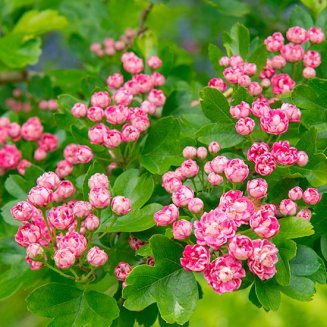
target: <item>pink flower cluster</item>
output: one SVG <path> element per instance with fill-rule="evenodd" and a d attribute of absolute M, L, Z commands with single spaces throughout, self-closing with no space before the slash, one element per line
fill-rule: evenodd
<path fill-rule="evenodd" d="M 48 100 L 43 100 L 39 101 L 38 105 L 39 109 L 44 110 L 49 110 L 53 111 L 58 109 L 58 103 L 56 99 L 50 99 Z"/>
<path fill-rule="evenodd" d="M 110 203 L 109 181 L 106 175 L 98 173 L 91 176 L 88 181 L 90 192 L 87 201 L 69 199 L 77 192 L 74 186 L 69 180 L 61 180 L 55 172 L 48 172 L 37 178 L 37 185 L 30 190 L 26 201 L 21 201 L 11 208 L 13 218 L 22 222 L 16 234 L 16 242 L 27 250 L 26 260 L 31 265 L 31 269 L 40 269 L 43 265 L 50 266 L 53 261 L 57 268 L 62 269 L 72 268 L 77 263 L 87 268 L 103 266 L 108 260 L 108 254 L 97 246 L 92 246 L 92 235 L 100 225 L 100 219 L 95 215 L 94 210 L 108 207 Z M 117 195 L 112 201 L 112 212 L 121 215 L 126 214 L 130 209 L 126 203 L 130 204 L 129 199 Z M 121 270 L 119 276 L 124 275 Z M 124 272 L 127 274 L 127 267 Z"/>
<path fill-rule="evenodd" d="M 281 75 L 275 75 L 275 71 L 284 67 L 288 63 L 303 62 L 304 67 L 303 72 L 303 76 L 306 78 L 313 78 L 316 74 L 315 68 L 319 66 L 321 62 L 321 58 L 319 52 L 312 50 L 306 50 L 307 48 L 306 43 L 310 43 L 308 46 L 321 43 L 325 40 L 324 32 L 318 27 L 312 27 L 308 30 L 298 26 L 287 29 L 286 37 L 289 42 L 290 43 L 284 44 L 285 39 L 281 33 L 277 32 L 265 39 L 265 43 L 266 47 L 269 52 L 278 52 L 281 54 L 275 56 L 267 61 L 267 65 L 260 78 L 269 80 L 271 77 L 271 82 L 273 85 L 273 93 L 280 94 L 288 91 L 294 87 L 295 83 L 294 84 L 289 81 L 285 82 Z M 267 75 L 264 71 L 270 72 Z"/>
<path fill-rule="evenodd" d="M 43 133 L 44 128 L 38 117 L 30 117 L 24 124 L 20 125 L 15 122 L 11 122 L 7 117 L 1 117 L 0 120 L 0 175 L 5 174 L 8 170 L 17 169 L 20 174 L 24 175 L 25 171 L 25 168 L 31 165 L 29 161 L 22 159 L 22 152 L 11 142 L 17 142 L 21 140 L 37 142 L 37 147 L 34 153 L 34 159 L 38 161 L 45 159 L 48 153 L 56 150 L 58 146 L 58 140 L 56 136 L 50 133 Z"/>
<path fill-rule="evenodd" d="M 109 56 L 109 57 L 113 56 L 118 52 L 124 51 L 126 49 L 130 47 L 133 43 L 134 38 L 135 36 L 135 32 L 133 29 L 129 28 L 127 29 L 126 29 L 125 33 L 120 36 L 118 40 L 114 40 L 113 38 L 105 38 L 102 43 L 92 43 L 90 47 L 91 52 L 95 53 L 98 57 L 100 57 Z"/>
<path fill-rule="evenodd" d="M 18 88 L 14 88 L 12 92 L 12 97 L 6 99 L 5 104 L 10 109 L 15 112 L 30 112 L 32 108 L 30 101 L 31 97 L 31 93 L 26 93 L 24 96 L 22 89 Z"/>

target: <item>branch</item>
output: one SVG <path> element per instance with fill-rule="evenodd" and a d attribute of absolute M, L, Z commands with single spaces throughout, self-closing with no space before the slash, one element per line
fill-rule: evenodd
<path fill-rule="evenodd" d="M 12 72 L 0 72 L 0 84 L 11 83 L 19 82 L 22 81 L 26 81 L 29 79 L 29 75 L 27 71 L 16 71 Z"/>
<path fill-rule="evenodd" d="M 139 36 L 145 32 L 145 31 L 149 28 L 145 27 L 145 23 L 147 19 L 147 18 L 151 11 L 154 5 L 152 2 L 142 13 L 140 21 L 140 24 L 137 33 L 138 37 Z"/>

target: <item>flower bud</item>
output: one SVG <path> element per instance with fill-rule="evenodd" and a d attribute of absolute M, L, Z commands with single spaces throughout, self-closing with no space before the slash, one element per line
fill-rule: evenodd
<path fill-rule="evenodd" d="M 87 260 L 90 264 L 91 265 L 97 267 L 102 266 L 106 263 L 108 259 L 108 255 L 102 250 L 99 247 L 95 246 L 88 251 L 87 256 Z"/>
<path fill-rule="evenodd" d="M 191 222 L 184 219 L 180 219 L 182 220 L 175 221 L 173 224 L 173 228 L 172 228 L 174 239 L 178 239 L 179 240 L 184 239 L 190 236 L 192 232 L 193 225 Z"/>
<path fill-rule="evenodd" d="M 115 214 L 120 215 L 126 215 L 131 209 L 131 203 L 129 199 L 123 196 L 116 196 L 112 199 L 111 206 L 112 210 Z"/>

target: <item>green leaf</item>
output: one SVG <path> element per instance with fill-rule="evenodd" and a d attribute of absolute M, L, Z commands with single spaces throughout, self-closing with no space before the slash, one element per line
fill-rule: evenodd
<path fill-rule="evenodd" d="M 325 192 L 322 196 L 321 200 L 315 207 L 315 214 L 311 219 L 311 223 L 313 224 L 315 232 L 318 235 L 323 235 L 326 233 L 327 227 L 327 213 L 326 215 L 327 209 L 327 195 Z"/>
<path fill-rule="evenodd" d="M 23 34 L 27 35 L 36 36 L 43 34 L 56 29 L 60 29 L 64 28 L 67 24 L 67 19 L 59 14 L 56 10 L 45 10 L 40 12 L 36 10 L 32 10 L 27 12 L 20 18 L 12 32 L 16 34 Z"/>
<path fill-rule="evenodd" d="M 314 26 L 314 23 L 312 18 L 308 11 L 303 8 L 299 6 L 295 6 L 292 10 L 290 14 L 289 22 L 289 26 L 298 26 L 308 29 L 313 26 Z"/>
<path fill-rule="evenodd" d="M 237 105 L 241 102 L 244 101 L 250 104 L 253 102 L 253 96 L 243 87 L 238 87 L 234 93 L 233 92 L 233 96 L 231 104 L 233 105 Z"/>
<path fill-rule="evenodd" d="M 206 87 L 200 91 L 200 98 L 202 109 L 205 115 L 213 122 L 225 123 L 234 124 L 234 122 L 229 112 L 230 107 L 226 98 L 221 92 L 216 89 L 210 87 Z"/>
<path fill-rule="evenodd" d="M 265 44 L 261 44 L 261 45 L 255 48 L 254 51 L 252 51 L 248 57 L 247 61 L 251 63 L 255 63 L 257 66 L 257 75 L 263 69 L 266 64 L 268 53 Z"/>
<path fill-rule="evenodd" d="M 326 261 L 327 259 L 327 233 L 326 233 L 322 235 L 320 241 L 321 252 L 323 256 L 325 259 Z"/>
<path fill-rule="evenodd" d="M 291 271 L 293 275 L 300 276 L 308 276 L 314 274 L 320 267 L 320 265 L 319 258 L 315 251 L 308 247 L 303 245 L 298 245 L 297 250 L 296 256 L 294 257 L 290 263 Z"/>
<path fill-rule="evenodd" d="M 30 189 L 30 186 L 22 176 L 18 175 L 9 175 L 5 182 L 5 188 L 9 194 L 13 196 L 18 199 L 26 198 L 28 193 Z"/>
<path fill-rule="evenodd" d="M 255 305 L 256 307 L 261 308 L 262 308 L 262 306 L 256 294 L 256 292 L 255 283 L 253 283 L 250 290 L 248 297 L 251 303 Z"/>
<path fill-rule="evenodd" d="M 132 209 L 138 209 L 142 207 L 150 198 L 153 192 L 154 188 L 154 183 L 153 179 L 151 175 L 147 173 L 140 175 L 139 169 L 129 169 L 120 175 L 116 180 L 113 187 L 113 191 L 115 195 L 122 195 L 130 199 L 132 205 Z"/>
<path fill-rule="evenodd" d="M 275 311 L 278 310 L 280 304 L 281 298 L 280 292 L 278 287 L 272 280 L 266 281 L 262 281 L 257 278 L 255 281 L 255 291 L 258 299 L 262 305 L 266 310 L 271 310 Z"/>
<path fill-rule="evenodd" d="M 145 59 L 153 55 L 157 54 L 157 45 L 158 41 L 156 35 L 156 34 L 151 31 L 145 31 L 147 32 L 141 34 L 138 38 L 137 40 L 137 44 L 142 53 Z"/>
<path fill-rule="evenodd" d="M 35 314 L 46 317 L 52 318 L 51 327 L 68 326 L 101 326 L 106 327 L 111 325 L 112 321 L 119 316 L 119 310 L 115 300 L 107 295 L 94 291 L 84 291 L 72 286 L 58 283 L 51 283 L 42 286 L 34 290 L 26 300 L 28 309 Z"/>
<path fill-rule="evenodd" d="M 300 139 L 296 145 L 296 147 L 298 150 L 302 150 L 306 152 L 308 154 L 309 158 L 316 152 L 316 147 L 317 131 L 315 127 L 311 127 L 309 130 L 302 134 L 301 138 Z"/>
<path fill-rule="evenodd" d="M 235 0 L 206 0 L 207 3 L 212 6 L 216 8 L 220 13 L 224 15 L 238 17 L 242 17 L 248 14 L 251 10 L 251 9 L 250 5 L 241 1 Z"/>
<path fill-rule="evenodd" d="M 249 30 L 243 25 L 239 23 L 236 23 L 231 29 L 231 31 L 227 38 L 226 36 L 224 40 L 224 45 L 226 49 L 234 55 L 239 55 L 243 58 L 246 58 L 247 55 L 249 50 L 250 42 L 250 37 Z"/>
<path fill-rule="evenodd" d="M 119 217 L 115 222 L 110 228 L 110 232 L 137 232 L 149 229 L 150 228 L 155 225 L 153 214 L 158 211 L 163 207 L 159 204 L 155 203 L 152 203 L 140 209 L 137 209 L 132 211 L 126 215 Z M 111 224 L 114 218 L 110 217 L 108 220 L 105 216 L 105 212 L 104 210 L 102 216 L 105 220 L 98 231 L 105 230 L 106 226 Z"/>
<path fill-rule="evenodd" d="M 155 235 L 150 240 L 155 260 L 155 267 L 144 265 L 134 268 L 127 278 L 127 282 L 128 286 L 123 290 L 123 297 L 126 299 L 124 305 L 127 309 L 139 311 L 153 303 L 157 303 L 160 314 L 165 321 L 169 323 L 174 323 L 183 324 L 189 320 L 196 306 L 198 299 L 198 287 L 193 274 L 184 270 L 180 265 L 179 260 L 182 255 L 183 247 L 176 243 L 161 235 Z"/>
<path fill-rule="evenodd" d="M 297 217 L 288 217 L 280 219 L 279 218 L 280 229 L 278 235 L 273 238 L 274 243 L 284 239 L 291 239 L 298 238 L 311 235 L 314 233 L 312 224 L 308 221 Z"/>
<path fill-rule="evenodd" d="M 327 6 L 327 1 L 325 0 L 318 0 L 320 1 L 314 0 L 301 0 L 302 3 L 312 11 L 316 18 Z"/>
<path fill-rule="evenodd" d="M 290 284 L 287 286 L 280 286 L 280 290 L 285 294 L 290 297 L 300 301 L 310 301 L 315 292 L 314 282 L 310 279 L 305 277 L 300 277 L 292 275 L 291 277 Z"/>
<path fill-rule="evenodd" d="M 219 65 L 219 60 L 223 55 L 223 53 L 221 49 L 215 45 L 213 44 L 209 44 L 208 51 L 208 56 L 211 63 L 218 75 L 222 75 L 223 71 L 224 70 L 222 66 Z"/>
<path fill-rule="evenodd" d="M 15 200 L 11 201 L 10 201 L 5 204 L 1 207 L 1 216 L 4 221 L 8 224 L 14 226 L 20 226 L 21 224 L 21 222 L 14 219 L 13 218 L 11 214 L 10 210 L 18 201 L 18 199 Z M 26 200 L 26 196 L 25 196 L 20 199 L 22 200 Z"/>

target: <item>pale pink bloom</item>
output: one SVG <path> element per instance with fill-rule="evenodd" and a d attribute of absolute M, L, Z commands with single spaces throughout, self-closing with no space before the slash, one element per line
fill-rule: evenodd
<path fill-rule="evenodd" d="M 191 235 L 193 226 L 191 222 L 184 219 L 180 219 L 182 220 L 175 221 L 173 224 L 172 229 L 174 239 L 180 240 L 188 237 Z"/>
<path fill-rule="evenodd" d="M 87 256 L 87 260 L 90 264 L 91 265 L 96 267 L 103 266 L 108 260 L 108 255 L 102 250 L 99 247 L 95 246 L 88 251 Z"/>
<path fill-rule="evenodd" d="M 303 194 L 303 190 L 298 186 L 297 186 L 293 187 L 293 188 L 289 190 L 288 195 L 289 198 L 294 201 L 297 201 L 301 199 Z"/>
<path fill-rule="evenodd" d="M 31 166 L 32 164 L 32 163 L 26 160 L 22 160 L 18 163 L 17 168 L 18 171 L 20 173 L 18 174 L 25 175 L 25 170 L 26 168 Z"/>
<path fill-rule="evenodd" d="M 31 259 L 27 256 L 25 258 L 26 262 L 30 265 L 30 269 L 33 270 L 37 270 L 41 269 L 44 265 L 43 263 L 39 261 L 35 261 Z"/>
<path fill-rule="evenodd" d="M 235 127 L 237 133 L 241 135 L 248 135 L 254 130 L 255 124 L 254 120 L 248 117 L 244 118 L 241 118 L 236 122 Z"/>
<path fill-rule="evenodd" d="M 258 142 L 260 143 L 253 143 L 249 149 L 248 150 L 247 155 L 247 159 L 252 162 L 255 162 L 257 158 L 258 157 L 263 154 L 269 153 L 270 151 L 269 145 L 267 143 L 263 142 Z"/>
<path fill-rule="evenodd" d="M 194 194 L 193 190 L 189 187 L 184 185 L 181 185 L 172 195 L 172 200 L 175 205 L 179 207 L 182 206 L 182 207 L 187 206 L 190 201 L 190 200 L 194 198 Z"/>
<path fill-rule="evenodd" d="M 162 65 L 162 60 L 157 56 L 150 56 L 147 60 L 147 65 L 152 69 L 159 69 Z"/>
<path fill-rule="evenodd" d="M 256 158 L 255 165 L 255 171 L 259 174 L 265 176 L 270 175 L 276 168 L 276 162 L 274 156 L 270 153 L 264 153 Z"/>
<path fill-rule="evenodd" d="M 205 159 L 207 156 L 208 152 L 206 148 L 202 146 L 203 147 L 198 147 L 197 150 L 197 154 L 196 152 L 197 158 L 201 159 Z"/>
<path fill-rule="evenodd" d="M 7 144 L 0 149 L 0 167 L 3 169 L 16 169 L 20 161 L 21 161 L 22 155 L 21 151 L 19 151 L 15 145 Z"/>
<path fill-rule="evenodd" d="M 286 114 L 284 111 L 276 109 L 277 110 L 271 110 L 265 115 L 260 117 L 260 125 L 262 130 L 269 134 L 272 134 L 277 135 L 285 133 L 288 129 L 289 122 Z"/>
<path fill-rule="evenodd" d="M 64 236 L 58 236 L 56 242 L 58 250 L 59 249 L 67 249 L 71 251 L 75 256 L 77 258 L 81 256 L 86 249 L 87 247 L 87 242 L 86 238 L 82 235 L 74 231 L 70 231 Z"/>
<path fill-rule="evenodd" d="M 229 162 L 229 159 L 224 156 L 217 156 L 210 162 L 211 168 L 216 174 L 223 173 L 226 167 L 228 162 Z"/>
<path fill-rule="evenodd" d="M 29 202 L 33 205 L 37 207 L 45 207 L 52 201 L 53 193 L 53 192 L 45 187 L 40 186 L 36 186 L 31 189 L 27 197 Z"/>
<path fill-rule="evenodd" d="M 191 178 L 195 177 L 198 173 L 199 169 L 199 167 L 196 162 L 190 159 L 185 161 L 181 164 L 181 171 L 182 173 L 184 178 Z"/>
<path fill-rule="evenodd" d="M 56 173 L 52 172 L 46 172 L 37 179 L 37 185 L 42 186 L 51 190 L 55 190 L 58 186 L 60 182 L 60 178 L 58 177 Z"/>
<path fill-rule="evenodd" d="M 254 240 L 252 242 L 254 250 L 252 256 L 248 260 L 248 264 L 250 271 L 256 275 L 262 280 L 266 280 L 271 278 L 275 275 L 276 271 L 276 267 L 275 266 L 278 260 L 277 254 L 278 250 L 275 245 L 267 240 Z"/>
<path fill-rule="evenodd" d="M 281 52 L 282 56 L 289 62 L 297 62 L 303 59 L 304 53 L 304 51 L 301 45 L 295 45 L 291 43 L 289 43 L 282 47 Z"/>
<path fill-rule="evenodd" d="M 251 95 L 256 96 L 257 96 L 261 95 L 263 90 L 261 86 L 258 82 L 251 82 L 248 86 L 248 91 Z"/>
<path fill-rule="evenodd" d="M 284 216 L 293 216 L 296 214 L 297 210 L 297 204 L 291 200 L 289 199 L 285 199 L 281 201 L 279 207 L 279 212 Z"/>
<path fill-rule="evenodd" d="M 137 85 L 138 93 L 145 94 L 143 93 L 148 93 L 153 87 L 153 80 L 150 75 L 142 74 L 138 74 L 133 76 L 132 81 L 134 81 Z"/>
<path fill-rule="evenodd" d="M 279 230 L 279 224 L 277 219 L 275 216 L 271 215 L 271 213 L 264 210 L 259 209 L 250 219 L 250 225 L 256 234 L 263 238 L 270 238 L 278 234 Z"/>
<path fill-rule="evenodd" d="M 224 92 L 227 88 L 227 83 L 226 83 L 220 78 L 213 78 L 208 82 L 208 86 L 216 89 L 222 92 Z"/>
<path fill-rule="evenodd" d="M 38 144 L 40 148 L 48 152 L 51 152 L 56 150 L 58 146 L 58 137 L 50 133 L 43 133 L 38 141 Z"/>
<path fill-rule="evenodd" d="M 93 154 L 92 150 L 88 146 L 82 145 L 78 145 L 75 152 L 74 151 L 74 155 L 72 163 L 75 164 L 84 164 L 90 162 L 93 158 Z M 67 161 L 67 158 L 66 159 Z"/>
<path fill-rule="evenodd" d="M 195 147 L 191 146 L 186 146 L 183 150 L 183 156 L 187 159 L 192 159 L 196 156 L 197 150 Z"/>
<path fill-rule="evenodd" d="M 164 91 L 153 89 L 149 92 L 147 99 L 149 101 L 155 105 L 157 107 L 161 107 L 165 104 L 166 98 L 163 92 Z"/>
<path fill-rule="evenodd" d="M 225 67 L 229 66 L 230 64 L 230 58 L 226 56 L 224 56 L 220 58 L 219 61 L 219 65 Z"/>
<path fill-rule="evenodd" d="M 64 206 L 60 206 L 52 208 L 50 210 L 48 213 L 48 220 L 50 224 L 50 225 L 59 230 L 63 230 L 67 229 L 74 224 L 75 221 L 72 208 L 66 205 L 62 205 Z"/>
<path fill-rule="evenodd" d="M 256 64 L 252 63 L 244 63 L 244 70 L 245 74 L 247 74 L 251 76 L 255 74 L 257 70 L 257 68 Z"/>
<path fill-rule="evenodd" d="M 309 158 L 306 152 L 302 151 L 298 151 L 297 155 L 298 157 L 297 164 L 302 167 L 306 165 L 308 163 L 309 159 Z"/>
<path fill-rule="evenodd" d="M 304 66 L 307 67 L 315 68 L 319 66 L 321 63 L 321 58 L 319 52 L 311 50 L 307 50 L 309 51 L 306 51 L 303 58 Z"/>
<path fill-rule="evenodd" d="M 238 79 L 237 84 L 244 87 L 248 87 L 249 86 L 251 82 L 251 78 L 247 75 L 241 75 Z"/>
<path fill-rule="evenodd" d="M 286 113 L 287 117 L 289 120 L 289 122 L 300 122 L 301 115 L 301 111 L 294 105 L 287 103 L 283 103 L 281 107 L 281 111 L 282 110 Z"/>
<path fill-rule="evenodd" d="M 93 107 L 88 108 L 87 115 L 88 119 L 94 122 L 99 122 L 103 119 L 104 115 L 104 110 L 100 107 L 93 106 Z"/>
<path fill-rule="evenodd" d="M 311 218 L 311 214 L 312 216 L 310 209 L 305 208 L 301 210 L 297 213 L 296 217 L 297 216 L 299 218 L 305 219 L 306 220 L 310 220 Z"/>
<path fill-rule="evenodd" d="M 130 124 L 126 124 L 123 126 L 122 133 L 122 138 L 124 142 L 134 142 L 138 140 L 140 136 L 140 132 L 137 127 L 134 126 Z"/>
<path fill-rule="evenodd" d="M 227 179 L 233 183 L 236 183 L 241 182 L 245 180 L 249 174 L 249 169 L 247 165 L 245 164 L 243 160 L 239 159 L 231 159 L 233 160 L 229 160 L 224 170 Z"/>
<path fill-rule="evenodd" d="M 127 106 L 131 104 L 133 100 L 133 95 L 127 90 L 123 88 L 119 88 L 121 89 L 117 89 L 113 95 L 113 98 L 116 104 L 124 105 Z"/>
<path fill-rule="evenodd" d="M 41 245 L 37 243 L 34 243 L 27 246 L 26 251 L 27 257 L 33 260 L 37 260 L 38 259 L 42 260 L 44 255 L 44 251 Z"/>
<path fill-rule="evenodd" d="M 31 244 L 38 243 L 40 238 L 42 237 L 41 235 L 41 231 L 39 227 L 32 223 L 23 223 L 18 229 L 18 230 L 15 236 L 15 240 L 17 244 L 23 247 L 26 247 Z"/>
<path fill-rule="evenodd" d="M 248 198 L 244 196 L 237 198 L 227 201 L 228 202 L 222 201 L 220 206 L 219 204 L 219 208 L 226 213 L 227 217 L 232 223 L 235 227 L 236 228 L 240 226 L 242 224 L 248 224 L 249 222 L 250 217 L 253 215 L 254 211 L 254 206 L 252 202 L 249 198 Z"/>
<path fill-rule="evenodd" d="M 265 180 L 261 178 L 256 178 L 258 179 L 253 179 L 248 181 L 247 184 L 247 190 L 248 194 L 254 198 L 259 199 L 263 198 L 267 196 L 268 184 Z"/>
<path fill-rule="evenodd" d="M 260 117 L 265 115 L 270 111 L 270 107 L 268 103 L 264 101 L 261 100 L 263 99 L 257 98 L 252 104 L 251 110 L 252 114 L 258 117 Z"/>
<path fill-rule="evenodd" d="M 273 155 L 277 162 L 283 165 L 292 165 L 296 163 L 298 159 L 298 153 L 296 148 L 290 146 L 288 141 L 281 141 L 277 142 L 274 142 L 272 148 L 271 154 Z"/>
<path fill-rule="evenodd" d="M 119 40 L 115 42 L 114 45 L 115 49 L 118 51 L 120 51 L 124 49 L 126 45 L 125 42 L 121 41 L 123 40 Z"/>
<path fill-rule="evenodd" d="M 293 27 L 289 28 L 286 34 L 287 39 L 291 42 L 298 44 L 301 44 L 307 41 L 308 39 L 308 35 L 307 31 L 303 28 L 298 26 Z"/>
<path fill-rule="evenodd" d="M 119 262 L 117 266 L 115 267 L 114 272 L 116 276 L 119 281 L 125 281 L 128 275 L 131 271 L 132 269 L 130 265 L 128 263 L 124 262 Z"/>
<path fill-rule="evenodd" d="M 104 91 L 102 92 L 96 92 L 92 94 L 91 99 L 91 103 L 93 107 L 99 107 L 103 108 L 107 107 L 110 103 L 110 97 L 108 93 L 109 92 Z"/>
<path fill-rule="evenodd" d="M 321 196 L 316 188 L 307 188 L 303 193 L 303 198 L 304 202 L 310 205 L 312 205 L 316 204 L 321 201 Z"/>
<path fill-rule="evenodd" d="M 96 230 L 99 226 L 100 225 L 100 221 L 98 217 L 91 213 L 85 218 L 84 222 L 84 226 L 87 230 L 92 231 Z"/>
<path fill-rule="evenodd" d="M 272 92 L 275 94 L 281 94 L 289 92 L 293 90 L 296 84 L 291 78 L 288 74 L 280 74 L 272 77 L 271 81 L 272 83 Z"/>
<path fill-rule="evenodd" d="M 218 153 L 221 149 L 221 147 L 219 143 L 215 141 L 214 141 L 210 143 L 208 147 L 210 153 L 214 155 Z"/>
<path fill-rule="evenodd" d="M 71 110 L 72 114 L 73 115 L 78 118 L 81 118 L 86 116 L 87 112 L 88 109 L 86 105 L 82 103 L 75 103 Z"/>
<path fill-rule="evenodd" d="M 311 78 L 315 77 L 316 76 L 316 72 L 314 68 L 309 67 L 305 67 L 303 71 L 303 77 L 308 79 Z"/>
<path fill-rule="evenodd" d="M 279 70 L 285 67 L 286 63 L 286 61 L 284 57 L 280 55 L 279 55 L 272 57 L 270 60 L 270 64 L 271 68 L 275 70 Z"/>
<path fill-rule="evenodd" d="M 90 177 L 88 181 L 88 185 L 90 189 L 95 188 L 103 188 L 108 189 L 109 185 L 109 181 L 108 177 L 104 174 L 99 173 L 95 173 Z"/>
<path fill-rule="evenodd" d="M 283 46 L 284 42 L 284 38 L 281 33 L 277 32 L 276 32 L 271 36 L 270 36 L 264 40 L 264 42 L 268 51 L 273 52 L 280 51 Z"/>
<path fill-rule="evenodd" d="M 84 219 L 86 217 L 90 214 L 92 210 L 92 206 L 89 202 L 83 201 L 77 201 L 74 203 L 73 210 L 73 214 L 75 218 L 80 218 Z"/>
<path fill-rule="evenodd" d="M 190 200 L 188 204 L 188 210 L 192 213 L 198 214 L 198 213 L 202 212 L 204 205 L 203 201 L 199 198 L 194 198 Z"/>
<path fill-rule="evenodd" d="M 275 72 L 272 68 L 266 67 L 260 72 L 259 77 L 260 79 L 264 79 L 266 78 L 270 80 L 275 73 Z"/>
<path fill-rule="evenodd" d="M 69 268 L 74 265 L 76 258 L 74 254 L 68 249 L 67 249 L 63 248 L 65 249 L 60 249 L 55 252 L 54 255 L 54 260 L 57 267 L 61 269 L 65 269 Z"/>
<path fill-rule="evenodd" d="M 89 193 L 89 201 L 92 205 L 93 207 L 98 208 L 107 208 L 110 203 L 110 198 L 111 200 L 110 193 L 107 189 L 100 187 L 93 187 Z"/>
<path fill-rule="evenodd" d="M 152 79 L 153 86 L 158 86 L 156 87 L 164 85 L 166 82 L 166 80 L 164 76 L 158 72 L 153 72 L 151 76 L 151 81 Z"/>
<path fill-rule="evenodd" d="M 209 284 L 213 289 L 216 293 L 221 294 L 234 291 L 240 288 L 241 284 L 241 278 L 245 277 L 246 273 L 242 266 L 242 262 L 227 254 L 222 255 L 224 256 L 219 257 L 210 263 L 209 267 L 205 270 L 204 275 Z"/>
<path fill-rule="evenodd" d="M 311 43 L 316 44 L 318 44 L 324 41 L 325 40 L 325 36 L 324 33 L 321 28 L 317 27 L 311 27 L 308 31 L 308 37 Z"/>
<path fill-rule="evenodd" d="M 239 200 L 243 198 L 243 192 L 239 190 L 231 190 L 227 192 L 222 194 L 220 198 L 219 207 L 221 207 L 225 208 L 232 204 L 237 200 Z"/>
<path fill-rule="evenodd" d="M 64 181 L 61 181 L 58 187 L 54 193 L 53 192 L 53 197 L 54 201 L 59 202 L 72 196 L 76 191 L 76 190 L 75 186 L 71 182 L 67 180 L 62 180 Z"/>
<path fill-rule="evenodd" d="M 144 65 L 142 60 L 133 53 L 131 52 L 127 52 L 125 53 L 124 53 L 121 59 L 123 64 L 124 70 L 132 74 L 137 74 L 141 72 L 144 68 Z"/>
<path fill-rule="evenodd" d="M 159 226 L 166 226 L 173 223 L 179 216 L 179 209 L 173 204 L 169 204 L 171 205 L 164 206 L 163 209 L 162 209 L 154 214 L 154 219 L 158 227 Z"/>
<path fill-rule="evenodd" d="M 245 260 L 249 258 L 251 256 L 253 252 L 253 248 L 252 241 L 249 237 L 242 235 L 235 235 L 230 241 L 228 245 L 228 248 L 229 254 L 239 260 Z"/>
<path fill-rule="evenodd" d="M 197 272 L 201 272 L 205 271 L 210 263 L 210 253 L 207 247 L 201 245 L 195 244 L 197 245 L 186 245 L 183 252 L 183 256 L 180 260 L 181 264 L 185 270 Z"/>
<path fill-rule="evenodd" d="M 223 177 L 219 175 L 214 172 L 210 172 L 208 175 L 208 181 L 212 186 L 216 186 L 222 184 L 224 182 L 224 178 Z"/>
<path fill-rule="evenodd" d="M 147 100 L 146 100 L 142 102 L 140 108 L 147 113 L 151 115 L 153 115 L 156 111 L 156 106 L 154 104 Z"/>
<path fill-rule="evenodd" d="M 120 87 L 123 84 L 124 80 L 123 75 L 118 73 L 111 74 L 113 75 L 108 76 L 107 81 L 107 86 L 110 88 L 116 89 Z"/>
<path fill-rule="evenodd" d="M 112 149 L 118 147 L 123 141 L 121 132 L 115 129 L 109 130 L 110 129 L 106 129 L 106 131 L 104 135 L 104 144 L 107 148 Z"/>
<path fill-rule="evenodd" d="M 50 110 L 54 110 L 58 109 L 58 103 L 56 99 L 49 99 L 48 102 L 48 109 Z"/>
<path fill-rule="evenodd" d="M 229 62 L 230 66 L 235 67 L 237 67 L 244 63 L 243 58 L 241 56 L 237 55 L 234 55 L 229 58 Z"/>
<path fill-rule="evenodd" d="M 56 174 L 61 178 L 62 178 L 71 174 L 73 170 L 73 166 L 70 162 L 66 160 L 62 160 L 57 163 Z"/>
<path fill-rule="evenodd" d="M 34 158 L 36 161 L 40 161 L 45 159 L 47 156 L 47 151 L 44 149 L 39 147 L 39 148 L 36 149 L 34 153 Z"/>
<path fill-rule="evenodd" d="M 39 118 L 37 117 L 31 117 L 22 125 L 21 130 L 21 135 L 25 140 L 30 141 L 34 141 L 38 139 L 41 135 L 43 131 L 43 127 Z"/>
<path fill-rule="evenodd" d="M 110 106 L 106 108 L 105 112 L 106 120 L 111 124 L 115 124 L 113 125 L 125 123 L 128 116 L 128 108 L 125 106 L 121 105 L 118 105 L 114 106 Z"/>
<path fill-rule="evenodd" d="M 182 184 L 181 179 L 176 176 L 175 172 L 170 171 L 170 172 L 165 173 L 162 177 L 162 185 L 165 190 L 170 193 L 177 191 L 177 190 Z"/>
<path fill-rule="evenodd" d="M 112 210 L 115 214 L 120 215 L 124 215 L 131 211 L 131 200 L 123 196 L 116 196 L 112 199 L 111 206 Z"/>
<path fill-rule="evenodd" d="M 101 145 L 104 143 L 104 139 L 109 129 L 107 126 L 101 123 L 95 125 L 89 129 L 88 133 L 88 137 L 90 141 L 91 144 L 96 144 Z"/>
<path fill-rule="evenodd" d="M 41 100 L 38 105 L 41 110 L 44 110 L 48 109 L 48 101 L 46 100 Z"/>
<path fill-rule="evenodd" d="M 230 107 L 230 113 L 232 117 L 237 119 L 247 117 L 250 115 L 250 105 L 247 103 L 243 101 L 238 104 L 238 105 Z"/>
<path fill-rule="evenodd" d="M 243 68 L 239 67 L 235 68 L 229 67 L 225 69 L 223 73 L 225 78 L 228 82 L 232 84 L 236 84 L 237 83 L 239 78 L 244 74 L 244 72 Z"/>
<path fill-rule="evenodd" d="M 200 220 L 194 222 L 195 229 L 194 233 L 197 239 L 197 243 L 201 245 L 207 245 L 211 247 L 216 250 L 226 243 L 228 239 L 232 238 L 235 234 L 235 228 L 233 222 L 229 219 L 225 213 L 217 209 L 211 211 L 208 213 L 204 213 Z"/>
<path fill-rule="evenodd" d="M 29 202 L 23 201 L 19 201 L 21 202 L 16 203 L 16 205 L 10 209 L 11 214 L 14 219 L 18 220 L 23 222 L 29 220 L 32 216 L 35 209 Z"/>
<path fill-rule="evenodd" d="M 21 136 L 21 128 L 19 124 L 15 122 L 11 123 L 6 127 L 6 129 L 8 134 L 15 142 L 19 140 Z"/>
<path fill-rule="evenodd" d="M 203 168 L 206 174 L 209 174 L 214 171 L 212 169 L 211 166 L 211 162 L 209 161 L 207 161 L 204 166 Z"/>

